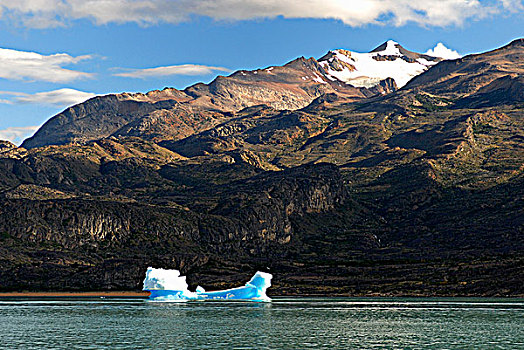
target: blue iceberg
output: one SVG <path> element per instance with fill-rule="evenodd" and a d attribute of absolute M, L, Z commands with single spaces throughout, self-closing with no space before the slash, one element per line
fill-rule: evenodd
<path fill-rule="evenodd" d="M 272 274 L 261 272 L 257 272 L 244 286 L 230 289 L 215 291 L 205 291 L 201 286 L 197 287 L 195 292 L 189 291 L 185 276 L 180 276 L 179 270 L 173 270 L 157 269 L 150 267 L 147 270 L 142 290 L 151 292 L 149 299 L 157 301 L 179 301 L 202 300 L 244 300 L 268 302 L 272 300 L 266 295 L 266 291 L 271 285 Z"/>

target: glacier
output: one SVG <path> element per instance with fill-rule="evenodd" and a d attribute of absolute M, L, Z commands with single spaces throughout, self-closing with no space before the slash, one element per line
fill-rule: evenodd
<path fill-rule="evenodd" d="M 185 276 L 181 276 L 179 271 L 166 269 L 148 267 L 143 284 L 143 290 L 151 293 L 148 300 L 159 301 L 176 301 L 209 300 L 245 300 L 261 302 L 269 302 L 272 300 L 266 295 L 266 291 L 271 285 L 272 274 L 258 271 L 244 286 L 224 290 L 212 291 L 205 291 L 202 287 L 198 286 L 194 292 L 189 291 Z"/>

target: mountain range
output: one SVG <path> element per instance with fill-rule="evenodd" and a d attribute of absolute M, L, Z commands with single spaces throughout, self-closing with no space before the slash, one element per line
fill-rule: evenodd
<path fill-rule="evenodd" d="M 24 142 L 22 147 L 31 148 L 47 145 L 94 140 L 110 136 L 128 136 L 133 135 L 157 141 L 165 139 L 182 138 L 194 133 L 211 128 L 230 118 L 229 113 L 258 105 L 265 105 L 280 110 L 297 110 L 305 107 L 318 97 L 332 92 L 350 102 L 393 91 L 441 59 L 407 51 L 395 42 L 389 41 L 368 53 L 356 53 L 345 50 L 333 50 L 318 60 L 311 58 L 298 58 L 281 67 L 274 66 L 252 71 L 239 70 L 227 77 L 219 76 L 209 84 L 195 84 L 182 91 L 170 88 L 145 94 L 121 94 L 98 97 L 85 104 L 74 106 L 48 121 L 35 135 Z"/>
<path fill-rule="evenodd" d="M 19 148 L 8 142 L 0 142 L 0 290 L 138 290 L 147 266 L 181 269 L 191 284 L 198 280 L 206 288 L 225 288 L 248 277 L 254 270 L 272 271 L 277 294 L 362 295 L 524 295 L 524 92 L 524 39 L 517 39 L 502 48 L 449 61 L 409 51 L 391 40 L 366 54 L 334 49 L 319 59 L 301 57 L 284 65 L 251 71 L 242 70 L 205 84 L 199 83 L 182 90 L 168 88 L 143 94 L 126 93 L 96 97 L 69 108 L 49 120 Z"/>

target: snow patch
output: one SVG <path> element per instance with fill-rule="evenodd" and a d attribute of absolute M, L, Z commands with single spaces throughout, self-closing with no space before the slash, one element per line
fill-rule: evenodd
<path fill-rule="evenodd" d="M 386 44 L 386 48 L 382 51 L 379 53 L 382 55 L 401 56 L 402 56 L 401 52 L 400 51 L 397 47 L 398 43 L 392 40 L 388 40 Z"/>
<path fill-rule="evenodd" d="M 315 73 L 315 77 L 312 79 L 316 82 L 323 84 L 329 84 L 325 81 L 319 76 Z"/>

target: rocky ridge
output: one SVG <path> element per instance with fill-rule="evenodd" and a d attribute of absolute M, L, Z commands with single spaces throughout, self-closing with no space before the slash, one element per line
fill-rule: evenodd
<path fill-rule="evenodd" d="M 54 144 L 58 145 L 73 142 L 83 142 L 111 136 L 138 136 L 156 141 L 179 139 L 210 128 L 230 118 L 231 114 L 252 106 L 264 105 L 280 110 L 295 110 L 306 107 L 316 98 L 325 94 L 335 94 L 349 102 L 389 93 L 401 86 L 413 76 L 420 73 L 441 59 L 410 52 L 393 42 L 387 42 L 381 52 L 378 48 L 369 54 L 357 54 L 364 63 L 361 72 L 354 72 L 360 80 L 363 74 L 371 74 L 369 69 L 378 71 L 371 77 L 365 77 L 370 83 L 360 84 L 354 79 L 346 79 L 347 70 L 352 71 L 352 64 L 335 58 L 343 52 L 351 56 L 349 51 L 332 51 L 319 60 L 301 57 L 281 66 L 273 66 L 252 71 L 240 70 L 227 77 L 219 76 L 209 84 L 198 83 L 181 91 L 172 88 L 140 94 L 123 94 L 100 96 L 67 109 L 44 124 L 34 136 L 24 141 L 23 148 L 31 148 Z M 370 58 L 385 57 L 395 57 L 384 64 Z M 365 59 L 375 61 L 374 65 L 366 67 Z"/>

